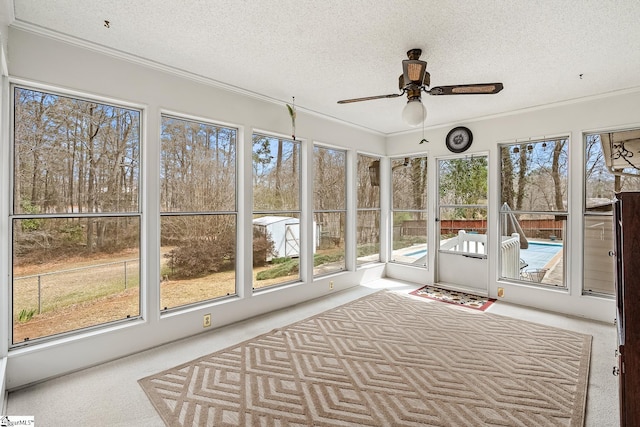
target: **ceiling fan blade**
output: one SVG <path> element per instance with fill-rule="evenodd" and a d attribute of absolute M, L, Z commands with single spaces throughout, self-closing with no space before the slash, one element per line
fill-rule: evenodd
<path fill-rule="evenodd" d="M 479 94 L 494 94 L 500 92 L 503 88 L 503 83 L 484 83 L 482 84 L 452 85 L 450 86 L 440 86 L 434 87 L 427 91 L 430 95 L 456 95 Z"/>
<path fill-rule="evenodd" d="M 372 100 L 378 99 L 389 98 L 393 98 L 398 97 L 404 95 L 402 94 L 390 94 L 386 95 L 382 95 L 374 96 L 359 98 L 342 100 L 338 101 L 338 104 L 343 104 L 356 102 Z"/>

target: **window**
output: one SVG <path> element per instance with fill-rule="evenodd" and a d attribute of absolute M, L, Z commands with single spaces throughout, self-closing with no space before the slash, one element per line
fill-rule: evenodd
<path fill-rule="evenodd" d="M 13 345 L 140 316 L 140 214 L 139 191 L 140 161 L 140 111 L 86 99 L 80 99 L 13 85 L 14 118 L 13 150 L 12 227 L 12 301 L 13 317 L 12 340 Z"/>
<path fill-rule="evenodd" d="M 427 245 L 428 241 L 427 224 L 427 157 L 408 157 L 392 159 L 391 166 L 393 234 L 392 239 L 392 252 L 391 261 L 423 267 L 427 267 Z"/>
<path fill-rule="evenodd" d="M 567 197 L 568 175 L 568 138 L 557 138 L 524 143 L 500 144 L 501 164 L 501 197 L 500 220 L 501 240 L 499 273 L 501 278 L 548 286 L 566 288 L 564 262 L 566 225 L 568 217 Z"/>
<path fill-rule="evenodd" d="M 346 151 L 316 146 L 314 150 L 314 233 L 317 239 L 314 243 L 315 252 L 314 259 L 314 276 L 345 270 L 345 250 L 346 198 Z"/>
<path fill-rule="evenodd" d="M 168 309 L 230 295 L 236 292 L 235 273 L 237 216 L 236 207 L 236 150 L 237 130 L 208 123 L 163 115 L 161 135 L 160 197 L 161 209 L 161 307 Z"/>
<path fill-rule="evenodd" d="M 300 257 L 304 255 L 303 246 L 300 237 L 300 142 L 258 134 L 253 134 L 253 285 L 254 289 L 300 280 Z"/>
<path fill-rule="evenodd" d="M 624 141 L 637 141 L 640 130 L 624 130 L 622 131 L 597 133 L 585 135 L 585 182 L 584 225 L 583 234 L 584 238 L 583 267 L 583 292 L 587 294 L 596 294 L 613 296 L 615 292 L 614 278 L 615 274 L 614 258 L 609 256 L 609 252 L 614 250 L 613 203 L 617 191 L 640 191 L 640 177 L 636 176 L 638 172 L 631 161 L 625 161 L 625 149 L 632 149 L 627 152 L 632 158 L 634 149 Z M 624 174 L 614 175 L 609 168 L 608 163 L 615 170 Z M 608 160 L 604 148 L 607 148 L 611 156 Z M 603 142 L 612 145 L 603 147 Z"/>
<path fill-rule="evenodd" d="M 380 261 L 380 191 L 379 176 L 380 158 L 358 154 L 357 165 L 357 201 L 356 234 L 356 243 L 357 257 L 356 261 L 358 265 L 367 263 Z"/>

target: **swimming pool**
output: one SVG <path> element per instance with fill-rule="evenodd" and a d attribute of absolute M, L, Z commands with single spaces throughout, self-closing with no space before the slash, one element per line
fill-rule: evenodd
<path fill-rule="evenodd" d="M 538 269 L 545 268 L 548 262 L 552 260 L 557 253 L 562 250 L 563 244 L 559 243 L 530 241 L 528 249 L 521 249 L 520 253 L 520 257 L 528 264 L 526 269 Z M 426 249 L 424 249 L 404 254 L 403 256 L 419 258 L 424 256 L 428 253 Z"/>
<path fill-rule="evenodd" d="M 424 250 L 421 250 L 405 254 L 403 255 L 405 256 L 414 257 L 418 258 L 423 256 L 427 254 L 427 250 L 426 249 L 422 249 Z"/>
<path fill-rule="evenodd" d="M 562 250 L 563 245 L 558 243 L 541 242 L 533 241 L 529 241 L 529 245 L 528 249 L 521 249 L 520 256 L 528 265 L 526 268 L 527 270 L 544 268 L 553 258 L 558 252 Z"/>

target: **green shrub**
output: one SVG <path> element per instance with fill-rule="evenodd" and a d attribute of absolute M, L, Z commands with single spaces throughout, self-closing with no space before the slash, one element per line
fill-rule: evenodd
<path fill-rule="evenodd" d="M 277 258 L 272 261 L 272 267 L 257 274 L 256 277 L 257 280 L 265 280 L 288 276 L 299 272 L 299 259 L 283 258 Z M 314 259 L 314 266 L 316 266 L 328 263 L 339 261 L 344 259 L 344 254 L 341 250 L 334 253 L 315 254 Z"/>
<path fill-rule="evenodd" d="M 279 264 L 286 263 L 292 260 L 292 258 L 290 257 L 280 257 L 278 258 L 274 258 L 271 260 L 271 264 Z"/>
<path fill-rule="evenodd" d="M 284 258 L 280 258 L 278 263 L 277 263 L 271 268 L 258 273 L 256 276 L 256 280 L 263 280 L 272 279 L 280 277 L 284 277 L 295 274 L 299 273 L 299 259 L 293 259 L 289 258 L 285 261 L 280 261 Z"/>
<path fill-rule="evenodd" d="M 379 245 L 375 244 L 365 244 L 357 247 L 357 257 L 360 257 L 374 254 L 379 253 Z"/>
<path fill-rule="evenodd" d="M 18 315 L 18 321 L 21 322 L 26 322 L 30 320 L 35 314 L 36 313 L 36 309 L 34 308 L 32 309 L 22 309 Z"/>
<path fill-rule="evenodd" d="M 69 223 L 71 224 L 66 224 L 60 227 L 59 231 L 65 241 L 69 243 L 82 243 L 85 239 L 83 227 L 78 223 Z"/>
<path fill-rule="evenodd" d="M 43 223 L 43 219 L 25 219 L 21 221 L 21 227 L 22 231 L 27 232 L 33 232 L 38 230 L 42 227 Z M 23 200 L 21 203 L 21 207 L 24 213 L 31 214 L 36 214 L 40 212 L 37 206 L 31 204 L 31 202 L 27 200 Z"/>
<path fill-rule="evenodd" d="M 323 254 L 315 255 L 314 258 L 314 267 L 320 265 L 333 262 L 339 261 L 343 259 L 344 259 L 344 253 L 340 252 L 332 254 Z"/>

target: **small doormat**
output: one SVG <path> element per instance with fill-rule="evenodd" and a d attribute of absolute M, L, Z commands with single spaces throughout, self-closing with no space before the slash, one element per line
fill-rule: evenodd
<path fill-rule="evenodd" d="M 410 293 L 410 294 L 444 302 L 461 305 L 466 307 L 483 311 L 487 309 L 495 300 L 490 298 L 466 293 L 439 288 L 431 285 L 427 285 L 425 286 Z"/>

